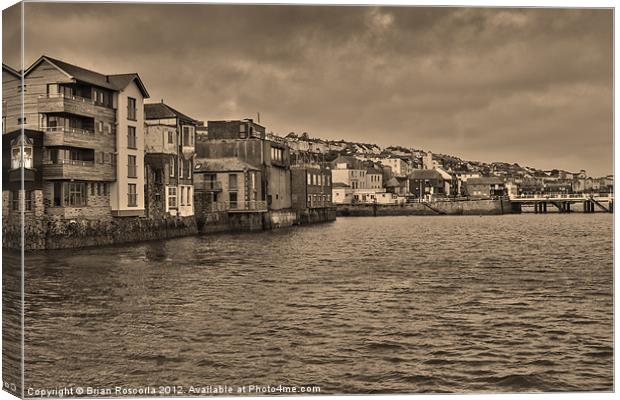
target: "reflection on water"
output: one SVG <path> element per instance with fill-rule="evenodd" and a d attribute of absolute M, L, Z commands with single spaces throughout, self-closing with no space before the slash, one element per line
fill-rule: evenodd
<path fill-rule="evenodd" d="M 26 387 L 182 385 L 319 385 L 323 393 L 555 391 L 612 390 L 612 217 L 608 215 L 574 215 L 523 215 L 492 217 L 414 217 L 342 218 L 331 224 L 260 233 L 196 237 L 133 245 L 30 255 L 26 263 Z"/>

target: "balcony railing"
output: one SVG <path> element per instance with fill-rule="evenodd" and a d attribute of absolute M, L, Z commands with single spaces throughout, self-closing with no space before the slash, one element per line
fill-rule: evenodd
<path fill-rule="evenodd" d="M 45 132 L 58 132 L 75 134 L 92 136 L 96 134 L 95 133 L 94 130 L 91 130 L 79 128 L 64 127 L 58 126 L 56 127 L 44 127 L 41 129 Z"/>
<path fill-rule="evenodd" d="M 54 161 L 50 160 L 44 160 L 43 163 L 45 165 L 66 165 L 87 166 L 94 166 L 94 161 L 76 160 L 59 159 Z"/>
<path fill-rule="evenodd" d="M 78 160 L 68 160 L 62 159 L 53 161 L 49 159 L 44 159 L 42 165 L 42 174 L 44 179 L 69 179 L 95 181 L 110 181 L 116 179 L 116 170 L 115 165 L 109 162 L 103 163 L 95 163 L 94 161 Z"/>
<path fill-rule="evenodd" d="M 94 99 L 77 96 L 64 93 L 47 93 L 49 94 L 44 94 L 39 96 L 39 98 L 62 98 L 72 100 L 79 102 L 89 103 L 94 105 L 95 103 Z"/>
<path fill-rule="evenodd" d="M 106 105 L 94 101 L 93 99 L 76 96 L 61 94 L 45 94 L 38 97 L 37 107 L 38 107 L 40 113 L 56 113 L 61 112 L 89 117 L 92 117 L 98 115 L 108 118 L 114 118 L 114 109 Z"/>

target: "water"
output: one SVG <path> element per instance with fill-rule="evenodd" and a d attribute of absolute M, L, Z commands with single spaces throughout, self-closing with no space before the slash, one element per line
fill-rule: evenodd
<path fill-rule="evenodd" d="M 320 385 L 321 393 L 601 391 L 613 390 L 613 261 L 612 215 L 521 215 L 493 217 L 413 217 L 341 218 L 334 223 L 260 233 L 194 237 L 126 246 L 35 254 L 28 257 L 26 294 L 26 388 L 52 388 L 65 386 L 224 385 Z"/>

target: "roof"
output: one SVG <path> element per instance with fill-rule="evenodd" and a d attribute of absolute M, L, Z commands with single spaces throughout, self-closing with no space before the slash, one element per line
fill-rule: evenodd
<path fill-rule="evenodd" d="M 21 73 L 18 71 L 7 65 L 3 63 L 2 66 L 3 70 L 5 70 L 9 73 L 19 78 L 21 78 Z"/>
<path fill-rule="evenodd" d="M 198 121 L 182 113 L 162 102 L 158 103 L 144 104 L 145 119 L 155 119 L 178 118 L 183 119 L 196 123 Z"/>
<path fill-rule="evenodd" d="M 127 74 L 119 74 L 109 75 L 108 77 L 111 82 L 115 86 L 120 90 L 125 88 L 133 81 L 135 81 L 138 87 L 142 93 L 145 98 L 149 98 L 150 96 L 147 91 L 146 88 L 137 73 L 131 73 Z"/>
<path fill-rule="evenodd" d="M 333 182 L 332 184 L 332 188 L 348 188 L 351 186 L 341 182 Z"/>
<path fill-rule="evenodd" d="M 383 172 L 383 171 L 379 169 L 372 167 L 374 168 L 367 168 L 366 173 L 369 174 L 382 174 Z"/>
<path fill-rule="evenodd" d="M 435 170 L 421 169 L 419 170 L 414 170 L 409 176 L 410 179 L 416 179 L 421 180 L 419 179 L 429 180 L 434 179 L 439 180 L 443 180 L 443 178 L 441 174 L 437 171 Z"/>
<path fill-rule="evenodd" d="M 90 70 L 44 55 L 36 61 L 25 71 L 25 75 L 29 74 L 31 71 L 43 61 L 47 61 L 69 77 L 73 79 L 91 84 L 97 86 L 117 91 L 123 90 L 130 83 L 135 80 L 144 97 L 148 99 L 149 95 L 143 83 L 137 73 L 122 74 L 106 75 Z"/>
<path fill-rule="evenodd" d="M 496 177 L 481 177 L 477 178 L 471 178 L 467 179 L 466 184 L 469 185 L 490 185 L 503 184 L 504 182 L 500 179 Z"/>
<path fill-rule="evenodd" d="M 385 186 L 388 187 L 398 187 L 400 186 L 400 182 L 394 177 L 393 177 L 386 182 Z"/>
<path fill-rule="evenodd" d="M 224 172 L 235 171 L 254 170 L 258 170 L 258 168 L 254 167 L 247 163 L 237 158 L 231 158 L 215 158 L 214 159 L 200 158 L 195 159 L 194 164 L 194 172 L 198 173 L 203 172 Z"/>

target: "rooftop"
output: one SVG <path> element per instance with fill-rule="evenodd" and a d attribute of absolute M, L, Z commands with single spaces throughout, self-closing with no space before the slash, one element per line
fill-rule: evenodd
<path fill-rule="evenodd" d="M 202 158 L 196 158 L 194 163 L 195 165 L 194 172 L 198 173 L 203 172 L 226 172 L 252 170 L 257 170 L 259 169 L 239 159 L 231 157 L 232 158 L 216 158 L 212 159 Z"/>
<path fill-rule="evenodd" d="M 443 180 L 443 178 L 441 174 L 437 171 L 435 170 L 421 169 L 419 170 L 414 170 L 409 176 L 410 179 L 415 179 L 422 180 L 420 179 L 429 180 L 433 179 L 438 180 Z"/>
<path fill-rule="evenodd" d="M 467 184 L 474 185 L 490 185 L 503 184 L 502 180 L 496 177 L 480 177 L 478 178 L 469 178 L 466 182 Z"/>
<path fill-rule="evenodd" d="M 186 120 L 197 124 L 196 120 L 178 111 L 170 106 L 163 102 L 157 103 L 144 104 L 145 118 L 149 120 L 156 119 L 178 118 Z"/>
<path fill-rule="evenodd" d="M 24 74 L 29 74 L 33 69 L 43 61 L 46 61 L 54 66 L 70 77 L 76 80 L 112 90 L 117 91 L 124 89 L 131 82 L 135 80 L 142 93 L 145 98 L 150 97 L 142 81 L 137 73 L 119 74 L 106 75 L 84 68 L 44 55 L 43 55 L 26 70 Z"/>

